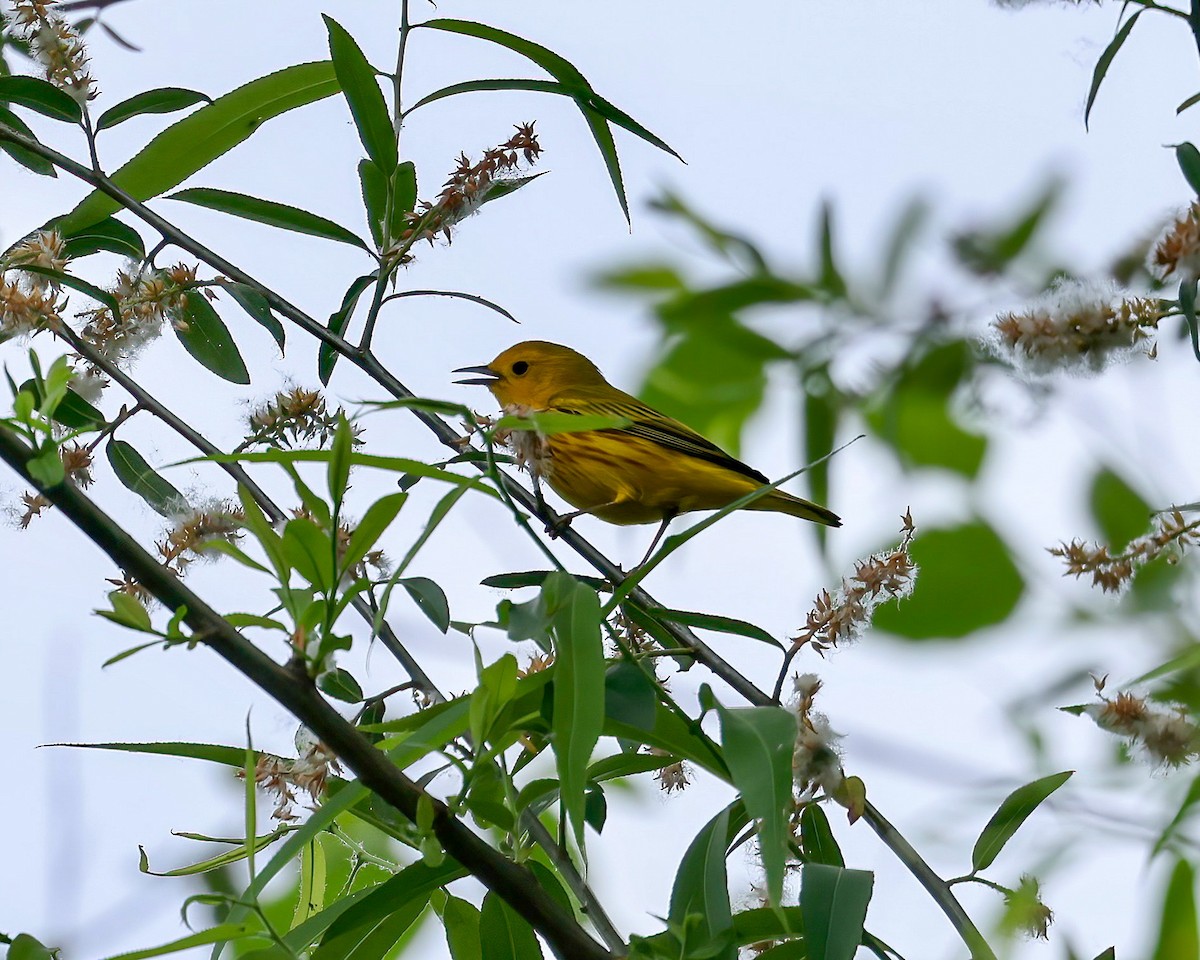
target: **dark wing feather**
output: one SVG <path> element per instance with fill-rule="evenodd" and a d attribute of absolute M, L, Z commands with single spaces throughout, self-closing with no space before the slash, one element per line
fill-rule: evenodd
<path fill-rule="evenodd" d="M 769 479 L 758 471 L 728 454 L 718 446 L 681 422 L 670 418 L 626 394 L 617 399 L 603 398 L 554 398 L 554 409 L 573 414 L 593 413 L 623 418 L 632 421 L 627 427 L 614 428 L 615 432 L 624 433 L 655 443 L 665 448 L 707 461 L 741 474 L 761 484 L 770 483 Z"/>

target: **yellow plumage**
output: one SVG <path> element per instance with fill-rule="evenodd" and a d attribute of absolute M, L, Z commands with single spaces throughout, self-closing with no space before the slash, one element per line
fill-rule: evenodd
<path fill-rule="evenodd" d="M 589 513 L 614 524 L 665 523 L 681 512 L 719 509 L 770 481 L 765 476 L 736 459 L 681 422 L 667 416 L 609 384 L 591 361 L 568 347 L 541 341 L 525 341 L 504 351 L 487 365 L 458 370 L 483 376 L 458 382 L 485 384 L 505 409 L 608 416 L 631 421 L 625 427 L 553 434 L 544 439 L 546 456 L 539 458 L 536 471 L 562 497 L 581 513 Z M 746 508 L 778 512 L 837 527 L 841 520 L 828 509 L 775 489 Z"/>

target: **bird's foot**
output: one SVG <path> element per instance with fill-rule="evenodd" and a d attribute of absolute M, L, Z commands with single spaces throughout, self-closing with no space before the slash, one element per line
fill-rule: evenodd
<path fill-rule="evenodd" d="M 574 517 L 572 516 L 559 516 L 546 522 L 545 531 L 551 540 L 556 539 L 569 528 Z"/>

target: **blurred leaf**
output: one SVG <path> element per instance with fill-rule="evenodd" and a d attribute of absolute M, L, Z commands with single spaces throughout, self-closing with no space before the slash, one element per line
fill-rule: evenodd
<path fill-rule="evenodd" d="M 127 99 L 107 110 L 97 120 L 95 128 L 97 132 L 117 125 L 135 116 L 149 114 L 162 114 L 175 112 L 202 102 L 213 103 L 212 99 L 205 94 L 192 90 L 174 87 L 164 87 L 145 91 Z"/>
<path fill-rule="evenodd" d="M 343 335 L 360 297 L 365 290 L 375 282 L 376 276 L 372 274 L 361 276 L 353 281 L 344 296 L 341 306 L 331 315 L 327 326 L 330 331 L 339 336 Z M 318 374 L 323 385 L 328 384 L 339 355 L 330 345 L 322 342 L 318 354 Z"/>
<path fill-rule="evenodd" d="M 319 689 L 326 694 L 340 701 L 348 703 L 360 703 L 363 699 L 363 692 L 357 680 L 346 670 L 342 668 L 336 668 L 318 675 L 316 684 Z"/>
<path fill-rule="evenodd" d="M 1110 469 L 1104 468 L 1098 470 L 1092 481 L 1089 499 L 1092 514 L 1107 544 L 1118 548 L 1144 533 L 1149 525 L 1151 513 L 1149 505 L 1119 476 Z"/>
<path fill-rule="evenodd" d="M 1151 858 L 1158 856 L 1177 835 L 1180 827 L 1187 821 L 1194 811 L 1196 805 L 1200 800 L 1200 774 L 1192 779 L 1186 794 L 1174 816 L 1160 834 L 1151 851 Z"/>
<path fill-rule="evenodd" d="M 52 162 L 21 145 L 5 140 L 0 140 L 0 150 L 6 153 L 14 160 L 32 172 L 53 178 L 57 178 L 57 170 Z M 0 122 L 32 140 L 37 141 L 37 137 L 22 119 L 6 107 L 0 105 Z"/>
<path fill-rule="evenodd" d="M 517 430 L 534 431 L 544 436 L 550 436 L 559 434 L 621 428 L 629 425 L 632 421 L 625 417 L 593 414 L 578 414 L 561 411 L 548 410 L 544 411 L 531 411 L 527 416 L 505 415 L 496 422 L 495 430 Z"/>
<path fill-rule="evenodd" d="M 135 156 L 110 176 L 114 184 L 139 201 L 150 199 L 174 187 L 245 140 L 267 120 L 293 109 L 335 94 L 339 89 L 332 64 L 327 61 L 295 65 L 249 82 L 178 121 L 157 136 Z M 97 222 L 121 209 L 119 202 L 96 189 L 58 223 L 60 230 L 70 233 Z"/>
<path fill-rule="evenodd" d="M 848 292 L 846 284 L 836 264 L 833 246 L 833 217 L 832 208 L 827 200 L 821 204 L 819 223 L 819 235 L 820 265 L 817 286 L 830 297 L 836 299 L 844 299 Z"/>
<path fill-rule="evenodd" d="M 1016 789 L 1005 798 L 982 831 L 977 839 L 972 852 L 972 871 L 986 870 L 994 861 L 1005 845 L 1041 803 L 1064 784 L 1072 775 L 1074 771 L 1066 771 L 1041 778 Z"/>
<path fill-rule="evenodd" d="M 493 891 L 488 891 L 482 902 L 479 933 L 483 960 L 534 960 L 543 956 L 536 936 L 532 927 Z"/>
<path fill-rule="evenodd" d="M 1190 141 L 1175 145 L 1176 160 L 1184 176 L 1194 193 L 1200 196 L 1200 152 Z"/>
<path fill-rule="evenodd" d="M 966 431 L 951 418 L 949 410 L 955 390 L 967 375 L 973 362 L 970 347 L 966 342 L 957 340 L 933 348 L 913 365 L 905 370 L 890 391 L 868 412 L 867 423 L 875 434 L 895 448 L 905 463 L 912 465 L 943 467 L 973 478 L 981 466 L 987 443 L 984 437 Z"/>
<path fill-rule="evenodd" d="M 833 387 L 826 370 L 822 369 L 806 378 L 804 385 L 804 462 L 813 465 L 806 474 L 810 496 L 816 503 L 823 504 L 829 500 L 829 461 L 825 459 L 833 450 L 840 411 L 833 394 Z M 814 529 L 823 542 L 826 532 L 824 526 L 819 525 Z"/>
<path fill-rule="evenodd" d="M 328 33 L 329 47 L 335 71 L 366 153 L 385 176 L 390 176 L 395 169 L 398 161 L 395 130 L 374 69 L 369 63 L 358 44 L 345 29 L 328 15 L 322 14 Z"/>
<path fill-rule="evenodd" d="M 279 347 L 281 354 L 285 351 L 286 334 L 281 322 L 272 314 L 268 301 L 260 292 L 247 284 L 231 281 L 226 281 L 220 285 L 243 310 L 270 333 Z"/>
<path fill-rule="evenodd" d="M 1152 960 L 1178 960 L 1200 956 L 1200 934 L 1197 927 L 1197 914 L 1195 898 L 1195 879 L 1193 866 L 1186 860 L 1181 859 L 1176 862 L 1165 893 L 1157 942 Z"/>
<path fill-rule="evenodd" d="M 207 187 L 194 187 L 172 193 L 165 198 L 190 203 L 234 216 L 292 231 L 354 246 L 369 251 L 367 244 L 350 230 L 321 216 L 296 207 L 235 192 Z"/>
<path fill-rule="evenodd" d="M 186 509 L 187 501 L 179 491 L 154 471 L 136 449 L 125 441 L 110 439 L 106 446 L 107 459 L 121 483 L 139 496 L 158 513 L 170 519 L 182 509 Z"/>
<path fill-rule="evenodd" d="M 1138 18 L 1143 11 L 1139 8 L 1121 27 L 1100 56 L 1094 69 L 1085 109 L 1085 130 L 1088 125 L 1091 111 L 1100 87 L 1115 57 L 1130 34 Z"/>
<path fill-rule="evenodd" d="M 801 845 L 808 862 L 844 868 L 844 859 L 832 831 L 827 817 L 822 807 L 813 801 L 803 806 L 800 819 L 801 831 Z"/>
<path fill-rule="evenodd" d="M 560 796 L 567 820 L 573 828 L 577 847 L 584 850 L 585 798 L 588 765 L 604 726 L 605 665 L 599 600 L 595 591 L 563 572 L 547 579 L 542 588 L 551 622 L 555 655 L 555 673 L 553 685 L 553 746 L 560 783 Z"/>
<path fill-rule="evenodd" d="M 957 527 L 920 532 L 910 548 L 910 553 L 920 569 L 912 596 L 895 604 L 882 605 L 874 612 L 874 623 L 878 628 L 909 639 L 958 638 L 1003 621 L 1012 613 L 1024 590 L 1024 582 L 1003 542 L 991 527 L 980 520 Z"/>
<path fill-rule="evenodd" d="M 146 254 L 143 241 L 137 230 L 114 218 L 109 217 L 81 229 L 70 235 L 64 235 L 66 255 L 71 259 L 76 259 L 104 250 L 137 261 L 143 260 Z"/>
<path fill-rule="evenodd" d="M 78 124 L 82 119 L 82 110 L 79 103 L 67 93 L 45 80 L 31 76 L 12 75 L 0 77 L 0 103 L 26 107 L 52 119 Z"/>
<path fill-rule="evenodd" d="M 192 290 L 186 296 L 186 302 L 181 311 L 181 318 L 186 325 L 186 330 L 172 325 L 175 334 L 190 355 L 208 369 L 226 381 L 244 385 L 250 383 L 250 376 L 243 359 L 228 329 L 208 300 L 200 291 Z"/>
<path fill-rule="evenodd" d="M 1030 243 L 1057 204 L 1063 188 L 1062 181 L 1052 180 L 1016 223 L 996 229 L 968 231 L 953 238 L 952 247 L 962 264 L 978 274 L 985 276 L 1001 274 L 1019 256 L 1026 251 Z"/>
<path fill-rule="evenodd" d="M 807 949 L 806 960 L 852 960 L 863 937 L 863 926 L 873 887 L 873 872 L 805 862 L 802 867 L 800 895 Z"/>
<path fill-rule="evenodd" d="M 742 795 L 747 814 L 759 821 L 758 846 L 766 878 L 767 895 L 772 906 L 781 906 L 790 835 L 788 820 L 793 805 L 792 788 L 792 762 L 796 736 L 796 719 L 794 714 L 782 708 L 768 706 L 736 709 L 718 707 L 721 723 L 721 739 L 724 755 L 734 784 Z"/>
<path fill-rule="evenodd" d="M 55 960 L 56 952 L 49 949 L 29 934 L 20 933 L 12 938 L 6 954 L 7 960 Z"/>
<path fill-rule="evenodd" d="M 1184 278 L 1181 282 L 1178 293 L 1178 304 L 1185 321 L 1186 329 L 1189 333 L 1194 353 L 1197 359 L 1200 360 L 1200 330 L 1198 330 L 1196 311 L 1196 302 L 1197 280 L 1193 278 Z"/>
<path fill-rule="evenodd" d="M 680 863 L 672 889 L 668 924 L 683 940 L 684 956 L 691 956 L 695 946 L 715 948 L 711 956 L 719 960 L 735 960 L 738 951 L 732 937 L 732 914 L 728 889 L 726 858 L 730 829 L 730 808 L 726 807 L 703 827 L 689 846 Z M 689 917 L 700 918 L 689 923 Z"/>
<path fill-rule="evenodd" d="M 424 577 L 413 577 L 397 581 L 409 594 L 420 609 L 442 633 L 446 633 L 450 623 L 450 613 L 447 599 L 443 590 L 436 582 Z"/>
<path fill-rule="evenodd" d="M 263 937 L 257 925 L 227 922 L 200 932 L 180 938 L 154 948 L 123 953 L 108 959 L 111 960 L 142 960 L 178 952 L 203 945 L 237 941 L 249 937 Z"/>

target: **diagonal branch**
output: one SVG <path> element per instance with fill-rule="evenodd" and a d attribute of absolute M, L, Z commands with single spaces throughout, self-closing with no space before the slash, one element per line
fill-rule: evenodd
<path fill-rule="evenodd" d="M 194 638 L 216 652 L 309 727 L 367 787 L 414 823 L 418 817 L 418 804 L 431 803 L 434 811 L 432 830 L 446 851 L 539 931 L 559 957 L 574 960 L 610 960 L 614 956 L 593 940 L 544 889 L 528 869 L 505 858 L 451 814 L 445 804 L 426 793 L 323 699 L 304 671 L 279 664 L 239 634 L 217 612 L 148 553 L 78 488 L 64 482 L 48 488 L 38 484 L 27 468 L 33 451 L 8 429 L 0 428 L 0 458 L 48 499 L 115 562 L 128 571 L 170 609 L 186 608 L 185 622 L 192 629 Z"/>

